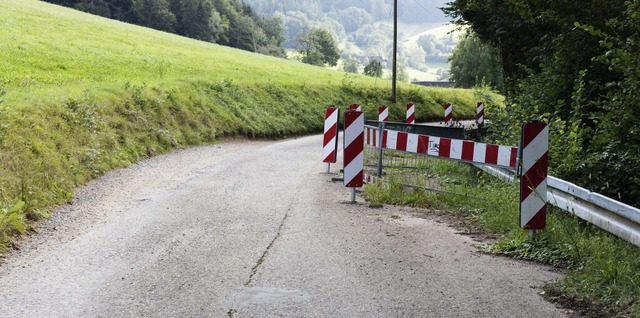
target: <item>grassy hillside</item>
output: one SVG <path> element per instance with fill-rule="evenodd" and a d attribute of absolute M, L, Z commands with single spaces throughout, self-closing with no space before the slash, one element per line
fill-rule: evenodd
<path fill-rule="evenodd" d="M 444 102 L 449 101 L 458 106 L 454 115 L 460 118 L 473 116 L 473 106 L 478 98 L 473 91 L 433 89 L 401 85 L 398 90 L 398 106 L 389 102 L 390 82 L 352 75 L 205 43 L 109 20 L 33 0 L 1 0 L 0 5 L 0 251 L 8 237 L 25 231 L 29 221 L 46 216 L 51 207 L 69 201 L 75 187 L 113 168 L 125 166 L 142 158 L 176 148 L 215 142 L 219 137 L 235 135 L 270 138 L 321 132 L 323 108 L 331 104 L 345 108 L 352 103 L 365 104 L 365 111 L 370 118 L 375 118 L 378 104 L 392 105 L 391 120 L 401 120 L 405 102 L 416 103 L 418 120 L 440 119 Z"/>

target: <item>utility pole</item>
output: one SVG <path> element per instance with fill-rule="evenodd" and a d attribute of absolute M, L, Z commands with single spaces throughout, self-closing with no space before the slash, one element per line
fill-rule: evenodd
<path fill-rule="evenodd" d="M 393 49 L 392 82 L 392 95 L 391 99 L 393 103 L 396 103 L 396 93 L 397 71 L 397 17 L 397 0 L 394 0 L 394 28 Z"/>

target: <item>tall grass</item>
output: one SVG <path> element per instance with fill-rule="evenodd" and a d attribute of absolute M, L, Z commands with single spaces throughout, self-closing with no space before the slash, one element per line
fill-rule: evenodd
<path fill-rule="evenodd" d="M 441 104 L 449 101 L 459 106 L 456 116 L 472 117 L 476 96 L 468 90 L 424 88 L 401 83 L 398 88 L 398 104 L 390 103 L 390 81 L 339 72 L 286 60 L 250 53 L 114 21 L 34 0 L 1 0 L 0 8 L 0 256 L 11 236 L 28 230 L 30 221 L 45 217 L 55 205 L 69 202 L 74 188 L 111 169 L 124 166 L 146 157 L 178 148 L 215 142 L 225 136 L 245 136 L 251 138 L 275 138 L 321 132 L 324 109 L 328 105 L 336 105 L 344 109 L 351 103 L 361 103 L 368 118 L 377 118 L 377 105 L 391 105 L 391 120 L 403 120 L 404 102 L 416 103 L 418 120 L 424 121 L 441 117 Z"/>

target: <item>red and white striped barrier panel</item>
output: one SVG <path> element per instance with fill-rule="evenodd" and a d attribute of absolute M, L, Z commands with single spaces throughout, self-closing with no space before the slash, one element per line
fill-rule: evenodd
<path fill-rule="evenodd" d="M 455 160 L 492 165 L 513 169 L 515 170 L 517 162 L 518 148 L 514 147 L 481 143 L 470 141 L 414 134 L 390 130 L 385 130 L 383 136 L 382 147 L 387 149 L 419 154 Z M 366 140 L 367 144 L 374 147 L 378 147 L 377 132 L 377 128 L 366 127 Z"/>
<path fill-rule="evenodd" d="M 345 115 L 344 144 L 344 175 L 343 182 L 345 187 L 352 187 L 350 188 L 362 187 L 363 183 L 364 167 L 364 128 L 365 120 L 362 112 L 352 111 L 347 111 Z"/>
<path fill-rule="evenodd" d="M 482 102 L 478 102 L 477 105 L 477 112 L 476 121 L 478 128 L 482 128 L 484 124 L 484 103 Z"/>
<path fill-rule="evenodd" d="M 411 103 L 410 103 L 406 105 L 406 123 L 409 124 L 415 124 L 415 105 Z"/>
<path fill-rule="evenodd" d="M 387 122 L 389 119 L 389 112 L 388 107 L 384 106 L 379 106 L 379 114 L 378 121 L 383 122 Z"/>
<path fill-rule="evenodd" d="M 361 105 L 357 104 L 352 104 L 349 106 L 349 110 L 352 111 L 356 111 L 361 112 L 362 110 L 362 109 Z"/>
<path fill-rule="evenodd" d="M 338 134 L 339 109 L 335 107 L 328 107 L 325 112 L 324 134 L 323 147 L 323 162 L 328 163 L 335 163 L 337 158 Z"/>
<path fill-rule="evenodd" d="M 387 141 L 387 134 L 389 130 L 384 130 L 383 133 L 382 138 L 382 142 L 379 141 L 379 136 L 378 129 L 376 128 L 369 127 L 365 127 L 365 143 L 368 145 L 376 148 L 382 146 L 383 148 L 386 147 Z"/>
<path fill-rule="evenodd" d="M 549 132 L 547 124 L 541 123 L 528 123 L 523 125 L 522 132 L 522 149 L 520 161 L 521 165 L 520 188 L 520 226 L 525 229 L 533 230 L 544 229 L 546 225 L 547 180 L 548 166 L 548 136 Z"/>
<path fill-rule="evenodd" d="M 452 115 L 453 109 L 453 105 L 450 103 L 446 103 L 443 105 L 444 109 L 444 123 L 446 127 L 449 127 L 453 125 Z"/>
<path fill-rule="evenodd" d="M 370 146 L 378 148 L 379 144 L 378 139 L 379 139 L 378 134 L 378 130 L 374 128 L 369 127 L 365 127 L 365 143 Z"/>

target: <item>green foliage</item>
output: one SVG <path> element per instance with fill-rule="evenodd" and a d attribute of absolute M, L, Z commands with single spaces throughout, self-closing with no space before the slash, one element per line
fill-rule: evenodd
<path fill-rule="evenodd" d="M 485 84 L 485 83 L 496 90 L 502 91 L 503 85 L 502 69 L 501 67 L 499 53 L 487 43 L 481 41 L 475 34 L 471 32 L 466 35 L 458 44 L 449 60 L 451 64 L 450 72 L 452 81 L 454 82 L 456 87 L 469 88 Z"/>
<path fill-rule="evenodd" d="M 383 68 L 381 62 L 378 60 L 372 60 L 365 66 L 364 70 L 364 74 L 368 76 L 375 77 L 377 78 L 382 77 L 383 72 Z"/>
<path fill-rule="evenodd" d="M 439 205 L 439 198 L 435 193 L 429 192 L 422 189 L 417 189 L 409 191 L 402 182 L 402 180 L 394 179 L 387 182 L 379 182 L 366 187 L 364 191 L 370 206 L 374 207 L 378 207 L 383 204 L 404 205 L 424 207 L 435 207 Z"/>
<path fill-rule="evenodd" d="M 350 73 L 358 74 L 359 70 L 359 63 L 356 59 L 350 58 L 352 59 L 348 59 L 344 62 L 343 69 L 345 72 Z"/>
<path fill-rule="evenodd" d="M 404 61 L 399 60 L 396 67 L 396 78 L 398 82 L 409 82 L 412 80 L 411 79 L 403 62 Z"/>
<path fill-rule="evenodd" d="M 299 34 L 298 40 L 299 46 L 298 51 L 302 56 L 302 62 L 305 63 L 318 66 L 336 66 L 339 58 L 339 50 L 336 42 L 332 34 L 327 29 L 313 29 L 306 33 Z"/>
<path fill-rule="evenodd" d="M 446 11 L 460 23 L 470 25 L 479 38 L 493 44 L 500 51 L 507 89 L 507 108 L 491 120 L 498 126 L 495 133 L 517 137 L 523 121 L 535 119 L 551 124 L 551 147 L 550 151 L 551 169 L 555 175 L 592 190 L 635 206 L 640 206 L 640 179 L 634 169 L 640 162 L 640 134 L 637 111 L 638 98 L 636 92 L 640 86 L 638 49 L 640 41 L 639 4 L 634 1 L 619 0 L 611 1 L 595 0 L 576 2 L 517 0 L 487 2 L 486 1 L 453 1 Z"/>
<path fill-rule="evenodd" d="M 170 32 L 174 32 L 175 30 L 176 16 L 170 9 L 168 0 L 137 0 L 134 4 L 134 9 L 141 25 L 160 30 Z"/>
<path fill-rule="evenodd" d="M 7 205 L 1 202 L 0 209 L 0 256 L 8 247 L 4 244 L 10 236 L 20 234 L 25 232 L 26 228 L 24 220 L 23 209 L 25 202 L 20 201 L 12 205 Z"/>

